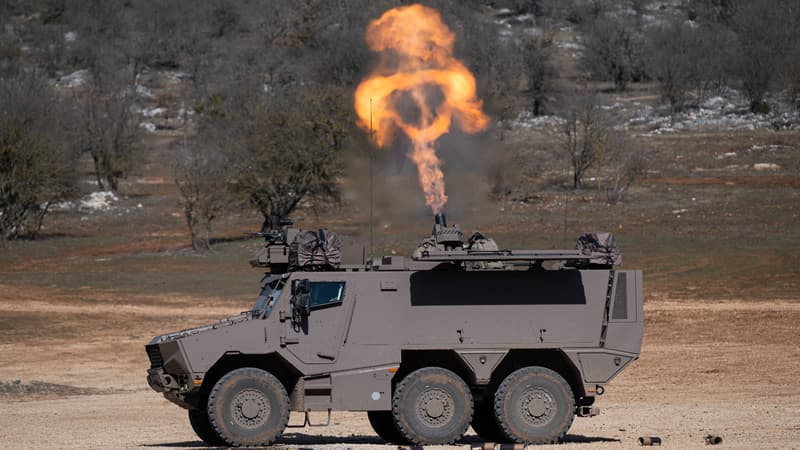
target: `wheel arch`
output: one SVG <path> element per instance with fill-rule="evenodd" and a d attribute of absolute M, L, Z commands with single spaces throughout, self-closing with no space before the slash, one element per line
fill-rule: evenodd
<path fill-rule="evenodd" d="M 201 409 L 205 408 L 209 393 L 216 383 L 226 374 L 239 368 L 250 367 L 261 369 L 270 373 L 276 377 L 285 388 L 287 393 L 291 395 L 301 373 L 277 353 L 261 354 L 244 354 L 231 352 L 224 355 L 206 372 L 200 390 L 192 396 L 191 402 Z"/>
<path fill-rule="evenodd" d="M 454 351 L 449 350 L 401 350 L 401 364 L 392 381 L 393 387 L 406 376 L 415 370 L 427 367 L 439 367 L 450 370 L 458 375 L 467 385 L 471 384 L 472 375 L 471 371 Z"/>
<path fill-rule="evenodd" d="M 550 369 L 562 376 L 569 385 L 575 398 L 575 405 L 587 404 L 586 394 L 580 371 L 564 352 L 558 349 L 512 349 L 503 358 L 492 373 L 488 387 L 492 393 L 508 375 L 521 368 L 532 366 L 538 366 Z"/>

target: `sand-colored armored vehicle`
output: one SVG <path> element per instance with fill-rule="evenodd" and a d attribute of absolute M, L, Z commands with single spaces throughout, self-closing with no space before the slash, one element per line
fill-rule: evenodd
<path fill-rule="evenodd" d="M 200 438 L 213 445 L 255 446 L 272 444 L 285 430 L 291 410 L 304 414 L 304 425 L 325 425 L 311 422 L 309 412 L 321 421 L 333 411 L 365 411 L 377 435 L 392 443 L 447 444 L 460 438 L 470 426 L 487 442 L 552 443 L 564 437 L 576 416 L 593 416 L 600 412 L 594 404 L 604 385 L 639 356 L 643 330 L 642 272 L 616 269 L 619 256 L 611 236 L 603 235 L 577 250 L 500 250 L 480 234 L 466 242 L 458 226 L 447 226 L 444 216 L 438 215 L 431 235 L 411 257 L 387 256 L 352 266 L 338 264 L 335 236 L 286 228 L 265 234 L 267 246 L 251 263 L 268 269 L 253 309 L 207 326 L 155 337 L 146 347 L 151 363 L 147 379 L 152 388 L 188 411 L 190 423 Z"/>

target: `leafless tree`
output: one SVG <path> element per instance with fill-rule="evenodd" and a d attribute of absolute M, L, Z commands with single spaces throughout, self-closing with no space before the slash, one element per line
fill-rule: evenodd
<path fill-rule="evenodd" d="M 230 174 L 225 156 L 217 149 L 194 141 L 183 146 L 182 151 L 177 151 L 173 165 L 173 176 L 180 193 L 179 204 L 183 209 L 187 227 L 190 235 L 192 248 L 197 251 L 205 251 L 211 249 L 210 235 L 213 221 L 218 218 L 228 205 L 230 200 L 227 190 L 227 185 Z"/>
<path fill-rule="evenodd" d="M 751 112 L 764 112 L 769 110 L 764 99 L 786 68 L 784 63 L 789 54 L 800 45 L 800 36 L 797 25 L 800 15 L 800 4 L 793 0 L 757 0 L 749 1 L 739 0 L 734 3 L 730 26 L 737 33 L 738 43 L 736 56 L 731 62 L 732 70 L 741 81 L 743 90 L 749 101 Z"/>
<path fill-rule="evenodd" d="M 46 81 L 31 73 L 22 73 L 13 77 L 0 77 L 0 237 L 3 241 L 27 234 L 35 235 L 41 227 L 44 218 L 52 204 L 68 198 L 76 193 L 76 169 L 77 155 L 68 136 L 66 119 L 69 115 Z"/>
<path fill-rule="evenodd" d="M 141 121 L 140 116 L 133 111 L 133 94 L 130 89 L 118 90 L 110 90 L 93 84 L 83 95 L 80 100 L 81 108 L 80 142 L 84 152 L 90 155 L 94 163 L 96 180 L 100 190 L 110 189 L 118 193 L 120 180 L 128 177 L 132 171 L 142 163 L 143 153 L 141 134 L 143 130 L 140 126 Z"/>
<path fill-rule="evenodd" d="M 591 168 L 607 149 L 610 129 L 610 122 L 596 95 L 590 93 L 586 94 L 578 94 L 574 97 L 566 100 L 564 109 L 560 114 L 564 119 L 559 135 L 560 145 L 567 157 L 572 171 L 572 185 L 573 189 L 581 188 L 587 170 Z"/>
<path fill-rule="evenodd" d="M 697 62 L 690 53 L 691 47 L 694 43 L 693 30 L 679 21 L 673 21 L 667 25 L 654 27 L 647 34 L 648 41 L 647 64 L 647 69 L 651 76 L 660 83 L 659 89 L 663 100 L 669 105 L 671 116 L 683 109 L 687 99 L 693 73 L 693 69 Z"/>
<path fill-rule="evenodd" d="M 265 229 L 276 228 L 279 220 L 287 216 L 304 200 L 315 201 L 337 197 L 338 177 L 341 170 L 340 151 L 354 123 L 349 98 L 342 89 L 330 86 L 306 86 L 290 91 L 265 93 L 259 86 L 250 86 L 227 98 L 203 126 L 209 135 L 214 135 L 218 147 L 229 150 L 232 170 L 231 189 L 234 194 L 244 199 L 263 215 Z"/>
<path fill-rule="evenodd" d="M 612 81 L 617 90 L 624 91 L 629 82 L 641 77 L 643 72 L 642 56 L 641 51 L 644 47 L 643 38 L 638 28 L 638 23 L 636 19 L 623 14 L 614 16 L 603 14 L 593 20 L 584 22 L 583 29 L 585 50 L 583 54 L 582 63 L 586 71 L 597 79 L 602 80 Z"/>
<path fill-rule="evenodd" d="M 621 132 L 617 132 L 610 135 L 607 151 L 603 162 L 606 175 L 605 189 L 606 199 L 609 203 L 616 203 L 624 201 L 631 186 L 646 169 L 646 161 L 645 153 L 640 144 Z"/>
<path fill-rule="evenodd" d="M 553 47 L 553 37 L 549 32 L 529 40 L 525 43 L 523 57 L 527 82 L 526 94 L 530 100 L 533 115 L 538 116 L 542 114 L 549 97 L 553 92 L 553 82 L 557 74 L 556 69 L 552 61 Z"/>

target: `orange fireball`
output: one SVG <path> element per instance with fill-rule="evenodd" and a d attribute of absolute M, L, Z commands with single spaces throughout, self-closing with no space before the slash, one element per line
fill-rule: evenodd
<path fill-rule="evenodd" d="M 360 119 L 360 125 L 366 129 L 372 125 L 377 144 L 382 147 L 390 143 L 395 130 L 402 130 L 414 145 L 409 157 L 416 165 L 427 204 L 438 214 L 447 200 L 441 162 L 435 152 L 435 141 L 448 131 L 453 121 L 465 132 L 476 133 L 488 127 L 489 119 L 482 110 L 482 101 L 477 98 L 475 79 L 463 63 L 452 55 L 455 36 L 443 22 L 437 10 L 417 4 L 390 9 L 369 25 L 365 39 L 371 50 L 382 53 L 382 62 L 358 87 L 355 94 L 355 109 Z M 404 118 L 398 107 L 398 93 L 406 93 L 419 110 L 418 118 L 412 124 Z M 441 102 L 433 108 L 429 103 L 428 88 L 436 86 L 441 92 Z"/>

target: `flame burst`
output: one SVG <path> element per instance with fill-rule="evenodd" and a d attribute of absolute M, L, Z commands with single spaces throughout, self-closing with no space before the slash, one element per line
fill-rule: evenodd
<path fill-rule="evenodd" d="M 455 36 L 443 22 L 437 10 L 417 4 L 390 9 L 368 26 L 366 41 L 371 50 L 382 54 L 382 62 L 358 87 L 355 94 L 355 109 L 360 119 L 360 125 L 367 129 L 372 125 L 377 143 L 381 148 L 390 143 L 396 130 L 402 130 L 414 144 L 409 157 L 416 165 L 427 203 L 435 213 L 439 213 L 446 202 L 444 175 L 441 170 L 441 160 L 436 156 L 435 141 L 449 131 L 452 121 L 467 133 L 476 133 L 488 127 L 489 119 L 482 111 L 482 101 L 477 98 L 475 79 L 465 65 L 452 55 Z M 409 123 L 400 112 L 398 102 L 404 92 L 413 102 L 419 111 L 417 123 Z M 436 106 L 430 106 L 429 94 L 435 85 L 441 92 L 442 101 Z"/>

